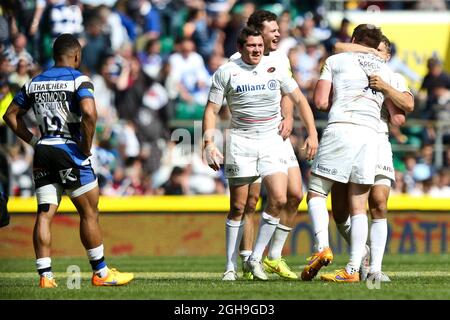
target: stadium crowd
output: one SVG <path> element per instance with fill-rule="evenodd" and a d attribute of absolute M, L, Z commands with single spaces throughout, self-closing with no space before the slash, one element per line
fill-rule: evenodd
<path fill-rule="evenodd" d="M 312 94 L 319 75 L 320 66 L 332 52 L 334 43 L 350 41 L 350 21 L 344 18 L 338 30 L 330 27 L 323 7 L 312 1 L 291 1 L 289 11 L 279 3 L 224 0 L 183 0 L 176 1 L 154 0 L 4 0 L 0 7 L 0 116 L 4 113 L 19 88 L 33 76 L 52 66 L 51 44 L 60 33 L 73 33 L 82 43 L 82 71 L 90 76 L 94 84 L 98 119 L 93 160 L 102 194 L 109 195 L 199 194 L 225 193 L 227 189 L 223 173 L 212 171 L 202 160 L 197 136 L 213 73 L 236 51 L 236 36 L 252 12 L 257 8 L 271 9 L 278 14 L 281 37 L 279 48 L 289 56 L 293 73 L 311 105 L 317 120 L 325 120 L 327 115 L 316 110 L 312 102 Z M 442 167 L 436 167 L 434 147 L 438 136 L 433 120 L 450 120 L 450 75 L 443 70 L 443 62 L 432 56 L 427 61 L 428 72 L 423 78 L 407 67 L 395 54 L 396 47 L 394 43 L 392 50 L 391 68 L 407 77 L 411 83 L 419 83 L 420 90 L 415 91 L 416 109 L 407 119 L 432 120 L 426 125 L 408 125 L 401 128 L 391 127 L 390 138 L 394 146 L 394 160 L 397 181 L 393 190 L 394 194 L 429 195 L 439 197 L 450 197 L 450 130 L 443 133 Z M 13 138 L 2 122 L 0 128 L 0 188 L 16 196 L 29 196 L 34 193 L 31 168 L 33 149 L 27 144 Z M 441 10 L 447 8 L 446 1 L 390 1 L 382 3 L 381 9 L 404 9 Z M 290 139 L 298 152 L 305 135 L 304 129 L 297 125 Z M 346 1 L 347 10 L 361 10 L 370 5 L 371 1 Z M 302 172 L 307 172 L 310 164 L 298 154 Z M 220 114 L 224 124 L 230 117 L 225 104 Z M 34 123 L 30 111 L 29 124 Z"/>

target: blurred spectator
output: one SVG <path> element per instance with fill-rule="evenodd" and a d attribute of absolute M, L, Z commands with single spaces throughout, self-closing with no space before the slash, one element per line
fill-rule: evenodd
<path fill-rule="evenodd" d="M 112 10 L 107 5 L 102 5 L 97 8 L 98 19 L 100 19 L 104 34 L 109 35 L 110 48 L 112 51 L 116 51 L 126 43 L 130 41 L 127 30 L 122 23 L 121 17 L 117 12 Z"/>
<path fill-rule="evenodd" d="M 416 9 L 421 10 L 440 11 L 445 11 L 447 8 L 446 2 L 443 0 L 417 0 L 416 5 Z"/>
<path fill-rule="evenodd" d="M 17 196 L 32 196 L 33 192 L 33 185 L 31 167 L 33 156 L 33 151 L 32 147 L 22 141 L 18 144 L 9 147 L 9 157 L 8 162 L 10 163 L 11 173 L 11 181 L 12 195 Z"/>
<path fill-rule="evenodd" d="M 88 45 L 84 46 L 82 49 L 82 64 L 84 68 L 85 73 L 90 74 L 95 73 L 97 69 L 101 59 L 102 55 L 108 52 L 111 47 L 111 43 L 108 35 L 103 32 L 103 25 L 102 21 L 97 17 L 99 16 L 94 15 L 86 21 L 86 28 L 85 32 L 83 36 L 84 40 Z"/>
<path fill-rule="evenodd" d="M 49 16 L 50 31 L 52 40 L 52 42 L 61 34 L 66 33 L 70 33 L 79 37 L 84 30 L 82 13 L 79 2 L 78 0 L 47 0 L 49 4 L 48 12 Z"/>
<path fill-rule="evenodd" d="M 24 34 L 19 33 L 11 38 L 12 44 L 8 47 L 7 47 L 3 54 L 8 60 L 12 68 L 16 68 L 20 60 L 25 60 L 29 65 L 33 65 L 33 58 L 30 53 L 26 49 L 27 43 L 27 39 Z"/>
<path fill-rule="evenodd" d="M 160 74 L 163 64 L 163 59 L 161 55 L 161 43 L 159 39 L 149 39 L 146 44 L 144 50 L 138 53 L 138 57 L 144 71 L 148 76 L 155 80 L 160 80 Z"/>
<path fill-rule="evenodd" d="M 46 0 L 18 0 L 16 9 L 17 15 L 17 21 L 19 32 L 25 34 L 29 41 L 29 51 L 32 55 L 36 61 L 39 60 L 39 46 L 40 36 L 39 27 L 46 5 Z"/>
<path fill-rule="evenodd" d="M 188 194 L 189 192 L 187 175 L 184 169 L 180 167 L 174 167 L 167 182 L 164 183 L 161 187 L 163 194 L 168 195 L 179 195 Z"/>
<path fill-rule="evenodd" d="M 28 63 L 25 59 L 19 59 L 16 70 L 17 71 L 12 72 L 8 78 L 8 81 L 12 84 L 20 88 L 30 79 L 29 70 L 30 65 Z"/>
<path fill-rule="evenodd" d="M 206 104 L 210 84 L 208 83 L 209 77 L 202 58 L 195 50 L 195 46 L 192 40 L 184 37 L 180 42 L 180 51 L 172 54 L 169 58 L 170 70 L 178 92 L 177 97 L 173 97 L 178 99 L 175 109 L 176 117 L 180 119 L 201 119 L 203 112 L 204 105 Z"/>
<path fill-rule="evenodd" d="M 432 119 L 432 107 L 437 98 L 435 94 L 435 88 L 440 87 L 444 87 L 450 90 L 450 75 L 443 71 L 442 63 L 438 59 L 434 58 L 428 58 L 427 65 L 428 71 L 423 80 L 421 88 L 422 89 L 426 90 L 427 94 L 426 102 L 426 106 L 424 112 L 424 119 Z"/>

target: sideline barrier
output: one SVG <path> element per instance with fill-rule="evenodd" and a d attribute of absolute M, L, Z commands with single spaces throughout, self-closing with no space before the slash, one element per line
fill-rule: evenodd
<path fill-rule="evenodd" d="M 161 197 L 134 197 L 112 198 L 102 197 L 100 201 L 100 221 L 105 243 L 106 255 L 161 256 L 223 256 L 225 251 L 224 230 L 225 218 L 229 200 L 228 196 L 163 196 Z M 389 203 L 390 212 L 388 216 L 389 232 L 387 251 L 392 254 L 427 253 L 449 253 L 450 227 L 450 199 L 437 199 L 424 197 L 392 196 Z M 32 236 L 35 215 L 36 199 L 11 198 L 8 207 L 11 213 L 11 222 L 8 227 L 0 229 L 0 258 L 21 257 L 33 257 Z M 58 214 L 54 219 L 52 227 L 52 241 L 53 245 L 52 256 L 86 256 L 80 241 L 78 230 L 79 220 L 68 198 L 64 198 L 60 208 L 66 214 Z M 313 235 L 310 220 L 306 212 L 306 204 L 304 200 L 299 208 L 300 213 L 297 217 L 296 226 L 289 237 L 283 255 L 306 255 L 312 251 Z M 330 222 L 330 243 L 334 252 L 338 254 L 348 250 L 342 238 L 337 234 L 335 224 Z M 254 218 L 259 223 L 259 214 Z"/>

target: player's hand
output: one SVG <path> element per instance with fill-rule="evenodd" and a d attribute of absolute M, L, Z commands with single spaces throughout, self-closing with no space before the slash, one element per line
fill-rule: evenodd
<path fill-rule="evenodd" d="M 379 75 L 374 74 L 369 76 L 369 87 L 377 91 L 383 92 L 386 88 L 387 84 L 382 79 Z"/>
<path fill-rule="evenodd" d="M 293 127 L 294 120 L 292 117 L 288 117 L 284 119 L 283 119 L 280 124 L 278 128 L 279 130 L 279 134 L 282 136 L 283 140 L 286 140 L 291 134 Z"/>
<path fill-rule="evenodd" d="M 308 136 L 308 138 L 306 139 L 304 144 L 301 150 L 306 152 L 305 156 L 307 160 L 313 160 L 317 152 L 318 146 L 318 140 L 317 136 Z"/>
<path fill-rule="evenodd" d="M 223 161 L 224 157 L 214 144 L 215 143 L 208 143 L 204 148 L 204 152 L 207 163 L 214 171 L 218 171 L 220 168 L 220 164 L 224 162 Z"/>

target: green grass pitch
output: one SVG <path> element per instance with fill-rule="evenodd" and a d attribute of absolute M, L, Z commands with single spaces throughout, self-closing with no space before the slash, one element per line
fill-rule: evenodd
<path fill-rule="evenodd" d="M 239 280 L 235 282 L 221 282 L 221 277 L 225 261 L 225 257 L 110 257 L 106 260 L 109 266 L 135 273 L 135 280 L 126 286 L 118 287 L 93 287 L 90 283 L 90 266 L 85 258 L 53 258 L 53 267 L 59 287 L 45 290 L 38 288 L 38 276 L 34 268 L 34 259 L 0 259 L 0 299 L 52 299 L 71 299 L 92 300 L 109 299 L 132 300 L 148 299 L 163 300 L 283 300 L 374 299 L 400 299 L 404 300 L 419 299 L 450 299 L 450 255 L 387 255 L 383 261 L 384 271 L 391 277 L 392 283 L 382 283 L 378 289 L 372 285 L 370 290 L 366 283 L 346 284 L 321 282 L 318 277 L 310 282 L 280 280 L 276 275 L 270 275 L 270 280 L 266 282 Z M 77 265 L 81 270 L 81 289 L 68 289 L 67 284 L 68 277 L 67 268 L 71 265 Z M 295 272 L 300 273 L 305 262 L 305 256 L 289 256 L 286 260 Z M 322 269 L 319 274 L 344 267 L 348 255 L 338 255 L 332 265 Z"/>

